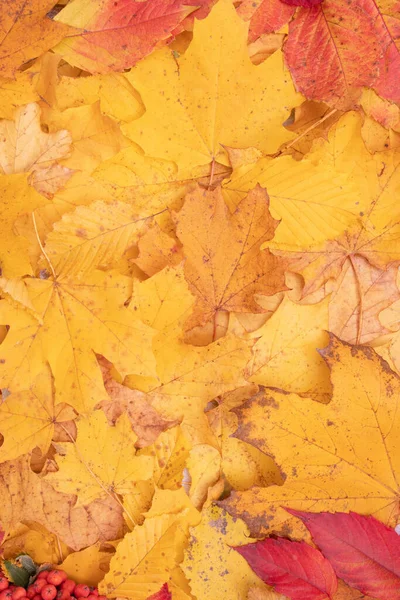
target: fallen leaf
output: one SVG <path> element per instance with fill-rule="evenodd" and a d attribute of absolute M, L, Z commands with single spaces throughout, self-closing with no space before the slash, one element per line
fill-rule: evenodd
<path fill-rule="evenodd" d="M 286 297 L 265 325 L 250 335 L 257 341 L 252 349 L 252 358 L 247 367 L 249 381 L 266 386 L 272 386 L 325 402 L 331 397 L 331 385 L 328 378 L 328 369 L 323 359 L 318 353 L 317 349 L 325 346 L 328 340 L 326 332 L 328 328 L 328 298 L 317 304 L 307 305 L 296 304 Z"/>
<path fill-rule="evenodd" d="M 14 121 L 0 120 L 0 168 L 2 173 L 7 174 L 30 172 L 33 185 L 40 193 L 58 190 L 64 183 L 66 175 L 70 175 L 71 171 L 61 173 L 57 167 L 56 161 L 65 157 L 70 153 L 72 140 L 70 133 L 65 129 L 50 133 L 44 133 L 41 128 L 40 119 L 40 107 L 35 102 L 17 109 Z M 51 186 L 47 181 L 53 179 Z"/>
<path fill-rule="evenodd" d="M 135 264 L 150 277 L 168 266 L 175 267 L 182 261 L 183 257 L 182 251 L 178 241 L 171 237 L 161 230 L 157 223 L 150 227 L 140 237 L 138 242 L 139 254 L 138 258 L 134 260 Z"/>
<path fill-rule="evenodd" d="M 122 128 L 124 133 L 143 148 L 147 155 L 174 161 L 181 170 L 189 172 L 199 165 L 226 163 L 226 156 L 222 146 L 239 147 L 255 146 L 265 152 L 275 152 L 282 143 L 294 136 L 281 126 L 291 108 L 301 101 L 301 95 L 296 93 L 284 67 L 281 53 L 277 52 L 259 66 L 252 65 L 246 50 L 247 26 L 240 18 L 229 0 L 220 0 L 205 20 L 195 22 L 193 40 L 185 54 L 176 60 L 169 50 L 161 50 L 149 56 L 127 74 L 128 79 L 141 95 L 147 112 L 140 118 Z M 263 102 L 267 88 L 269 101 Z M 156 127 L 158 136 L 150 134 Z M 252 94 L 247 93 L 251 86 Z"/>
<path fill-rule="evenodd" d="M 133 390 L 119 383 L 113 379 L 110 373 L 111 363 L 104 358 L 99 361 L 102 370 L 105 388 L 109 396 L 109 401 L 103 401 L 98 404 L 96 408 L 101 408 L 105 414 L 110 425 L 114 425 L 121 415 L 125 413 L 130 421 L 132 429 L 137 437 L 135 444 L 137 448 L 145 447 L 154 443 L 161 433 L 167 429 L 177 424 L 177 421 L 167 421 L 161 418 L 157 412 L 148 402 L 144 393 L 137 390 Z"/>
<path fill-rule="evenodd" d="M 270 389 L 263 390 L 235 411 L 240 422 L 236 436 L 272 456 L 286 477 L 283 485 L 234 493 L 221 504 L 232 514 L 245 520 L 253 534 L 279 532 L 303 539 L 306 531 L 285 513 L 281 506 L 289 506 L 296 510 L 336 510 L 373 514 L 389 525 L 397 522 L 398 514 L 396 474 L 398 470 L 396 448 L 397 428 L 399 424 L 396 412 L 398 377 L 371 348 L 349 345 L 332 336 L 330 343 L 322 352 L 331 371 L 333 398 L 326 406 L 298 396 Z"/>
<path fill-rule="evenodd" d="M 236 551 L 245 558 L 255 573 L 266 583 L 273 586 L 276 591 L 284 594 L 293 600 L 302 600 L 306 598 L 313 600 L 321 600 L 332 598 L 337 588 L 337 581 L 335 573 L 329 561 L 324 557 L 320 551 L 303 542 L 292 542 L 283 538 L 274 539 L 269 538 L 262 541 L 235 547 Z"/>
<path fill-rule="evenodd" d="M 185 543 L 187 538 L 189 523 L 184 512 L 175 514 L 165 514 L 155 517 L 147 518 L 141 526 L 137 526 L 133 531 L 127 534 L 117 547 L 117 551 L 110 563 L 110 570 L 99 586 L 99 591 L 111 598 L 123 596 L 137 600 L 147 600 L 148 596 L 158 591 L 176 565 L 176 554 Z"/>
<path fill-rule="evenodd" d="M 253 312 L 264 312 L 254 299 L 255 294 L 271 295 L 285 289 L 283 265 L 267 250 L 260 251 L 261 245 L 272 239 L 277 224 L 270 215 L 268 209 L 268 196 L 262 188 L 258 187 L 247 195 L 231 215 L 227 209 L 219 188 L 212 192 L 197 191 L 187 196 L 183 208 L 175 217 L 178 238 L 182 241 L 185 258 L 185 275 L 191 291 L 196 296 L 196 303 L 193 314 L 186 325 L 188 329 L 205 324 L 213 320 L 219 311 Z"/>
<path fill-rule="evenodd" d="M 14 175 L 0 176 L 0 199 L 2 206 L 0 222 L 0 229 L 2 244 L 0 251 L 0 263 L 2 275 L 6 277 L 15 277 L 33 273 L 32 267 L 29 260 L 28 250 L 29 246 L 27 239 L 15 233 L 14 226 L 16 219 L 23 215 L 29 214 L 31 224 L 32 222 L 32 217 L 30 213 L 34 212 L 38 207 L 44 206 L 46 202 L 45 198 L 38 193 L 28 183 L 28 176 L 24 174 L 18 174 Z"/>
<path fill-rule="evenodd" d="M 116 9 L 113 0 L 90 1 L 74 0 L 59 13 L 55 20 L 81 29 L 79 33 L 64 40 L 56 47 L 56 51 L 71 64 L 93 73 L 106 73 L 110 71 L 120 71 L 130 67 L 152 51 L 156 45 L 165 44 L 172 39 L 172 32 L 185 17 L 194 9 L 186 6 L 181 0 L 147 0 L 143 2 L 132 0 L 123 0 Z"/>
<path fill-rule="evenodd" d="M 334 239 L 347 229 L 358 218 L 363 206 L 363 199 L 358 188 L 350 177 L 344 177 L 343 173 L 332 160 L 323 165 L 321 161 L 315 160 L 315 164 L 307 159 L 298 162 L 287 155 L 274 159 L 267 157 L 260 159 L 257 163 L 243 166 L 235 170 L 230 177 L 223 182 L 223 196 L 232 213 L 248 192 L 258 184 L 265 188 L 270 199 L 270 211 L 273 218 L 280 220 L 274 238 L 268 245 L 272 249 L 281 250 L 290 248 L 299 251 L 323 243 L 328 239 Z"/>
<path fill-rule="evenodd" d="M 47 257 L 51 262 L 59 277 L 70 275 L 81 277 L 97 268 L 113 267 L 121 256 L 138 241 L 139 233 L 144 226 L 147 217 L 135 213 L 130 205 L 120 202 L 107 203 L 99 201 L 87 206 L 79 206 L 72 212 L 65 214 L 61 220 L 56 223 L 53 229 L 46 238 L 45 250 Z"/>
<path fill-rule="evenodd" d="M 221 468 L 224 476 L 231 487 L 236 490 L 245 490 L 255 486 L 266 487 L 274 483 L 278 484 L 282 482 L 278 468 L 272 459 L 251 445 L 232 437 L 237 428 L 237 418 L 232 409 L 239 406 L 257 392 L 259 386 L 249 385 L 227 393 L 213 400 L 210 407 L 207 411 L 207 417 L 211 428 L 216 438 L 221 456 Z"/>
<path fill-rule="evenodd" d="M 120 507 L 115 501 L 110 499 L 95 502 L 85 507 L 75 507 L 76 496 L 64 494 L 54 490 L 51 485 L 30 470 L 28 457 L 24 456 L 16 460 L 0 463 L 0 488 L 2 500 L 0 511 L 0 520 L 5 530 L 9 531 L 15 523 L 26 521 L 33 521 L 42 525 L 59 537 L 66 544 L 74 550 L 79 550 L 100 541 L 117 539 L 122 533 L 123 522 Z"/>
<path fill-rule="evenodd" d="M 260 580 L 252 571 L 244 559 L 240 559 L 232 546 L 248 541 L 248 531 L 246 525 L 239 519 L 232 519 L 229 514 L 214 505 L 203 511 L 201 523 L 191 530 L 191 536 L 182 567 L 189 581 L 192 594 L 205 600 L 222 600 L 228 598 L 238 600 L 245 597 L 250 585 L 261 584 Z"/>
<path fill-rule="evenodd" d="M 169 590 L 168 585 L 169 584 L 165 583 L 158 592 L 157 592 L 149 597 L 148 598 L 147 600 L 172 600 L 172 596 Z"/>
<path fill-rule="evenodd" d="M 154 466 L 153 477 L 155 485 L 161 489 L 179 489 L 182 484 L 183 473 L 189 453 L 190 447 L 188 441 L 183 434 L 181 428 L 177 426 L 162 433 L 154 444 L 139 451 L 139 455 L 151 456 L 154 457 Z"/>
<path fill-rule="evenodd" d="M 100 550 L 100 544 L 95 544 L 78 552 L 74 552 L 68 555 L 64 561 L 59 566 L 60 569 L 66 572 L 69 578 L 77 582 L 96 587 L 103 578 L 108 568 L 112 553 Z"/>
<path fill-rule="evenodd" d="M 104 388 L 100 370 L 93 351 L 114 361 L 120 373 L 140 371 L 142 375 L 154 376 L 154 358 L 151 353 L 151 342 L 154 332 L 133 317 L 123 305 L 129 293 L 130 281 L 114 273 L 105 274 L 94 270 L 84 281 L 69 279 L 27 279 L 26 284 L 30 298 L 38 318 L 33 316 L 11 299 L 1 301 L 1 322 L 12 325 L 1 347 L 0 377 L 2 386 L 16 392 L 27 387 L 42 370 L 47 361 L 50 365 L 55 381 L 56 401 L 69 403 L 80 413 L 90 411 L 100 400 L 108 398 Z M 96 332 L 96 337 L 92 338 L 92 327 Z M 149 353 L 146 360 L 145 353 L 146 347 Z M 82 329 L 82 322 L 87 326 Z"/>
<path fill-rule="evenodd" d="M 292 4 L 307 6 L 300 9 L 295 18 L 289 25 L 289 33 L 285 48 L 285 57 L 297 87 L 307 98 L 324 101 L 341 109 L 351 107 L 360 95 L 362 86 L 371 87 L 379 73 L 378 67 L 379 61 L 390 42 L 385 22 L 376 3 L 371 0 L 364 1 L 361 11 L 359 6 L 352 3 L 348 4 L 342 0 L 327 0 L 318 6 L 310 7 L 314 3 L 308 0 L 303 3 L 297 1 Z"/>
<path fill-rule="evenodd" d="M 250 20 L 249 33 L 249 41 L 253 43 L 261 34 L 276 32 L 289 22 L 294 13 L 295 9 L 289 6 L 289 2 L 284 4 L 281 0 L 245 0 L 239 4 L 237 10 L 238 14 L 245 20 Z"/>
<path fill-rule="evenodd" d="M 302 520 L 310 531 L 314 540 L 328 559 L 339 576 L 350 585 L 365 593 L 384 600 L 391 598 L 395 599 L 399 594 L 400 571 L 398 567 L 397 560 L 400 550 L 400 539 L 397 533 L 371 516 L 363 516 L 353 512 L 349 514 L 341 513 L 309 513 L 293 510 L 288 511 Z"/>
<path fill-rule="evenodd" d="M 123 413 L 113 428 L 108 425 L 106 417 L 102 411 L 98 410 L 93 412 L 89 418 L 81 418 L 78 423 L 78 433 L 76 442 L 63 446 L 63 455 L 57 456 L 56 460 L 59 468 L 57 472 L 48 474 L 45 479 L 56 489 L 65 493 L 76 494 L 78 498 L 79 506 L 87 505 L 95 499 L 114 498 L 118 495 L 122 496 L 130 491 L 132 482 L 151 479 L 153 462 L 150 457 L 136 456 L 135 445 L 137 438 L 132 431 L 129 419 Z"/>
<path fill-rule="evenodd" d="M 75 30 L 71 27 L 61 23 L 57 23 L 46 16 L 54 4 L 53 0 L 16 0 L 3 11 L 1 17 L 1 29 L 3 33 L 0 45 L 0 76 L 14 78 L 16 74 L 17 69 L 29 60 L 38 56 L 43 52 L 49 50 L 65 36 L 70 34 Z M 24 40 L 23 45 L 20 40 Z"/>
<path fill-rule="evenodd" d="M 76 414 L 69 406 L 63 405 L 55 406 L 51 376 L 48 370 L 40 374 L 33 383 L 30 389 L 12 394 L 0 404 L 0 430 L 4 437 L 4 441 L 0 449 L 0 458 L 2 462 L 11 460 L 29 452 L 38 446 L 43 456 L 47 453 L 53 437 L 56 423 L 61 423 L 75 418 Z"/>

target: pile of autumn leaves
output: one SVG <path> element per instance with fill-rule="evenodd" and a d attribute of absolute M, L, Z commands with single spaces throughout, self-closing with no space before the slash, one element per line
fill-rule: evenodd
<path fill-rule="evenodd" d="M 279 600 L 284 596 L 294 600 L 400 598 L 400 544 L 397 537 L 400 418 L 400 309 L 399 110 L 393 76 L 397 68 L 396 48 L 389 45 L 374 10 L 394 28 L 393 20 L 374 2 L 360 10 L 351 3 L 299 1 L 301 10 L 277 0 L 234 5 L 228 0 L 184 6 L 177 2 L 71 2 L 52 20 L 33 1 L 2 16 L 6 36 L 1 43 L 0 116 L 1 292 L 0 519 L 5 559 L 27 552 L 38 563 L 58 564 L 75 582 L 95 586 L 109 598 L 196 600 Z M 333 63 L 324 58 L 323 27 L 332 27 L 331 38 L 345 56 Z M 335 12 L 357 31 L 343 50 Z M 349 59 L 359 36 L 376 41 L 353 61 Z M 27 39 L 24 49 L 11 46 L 22 31 Z M 286 31 L 279 29 L 290 20 L 289 35 L 281 50 Z"/>

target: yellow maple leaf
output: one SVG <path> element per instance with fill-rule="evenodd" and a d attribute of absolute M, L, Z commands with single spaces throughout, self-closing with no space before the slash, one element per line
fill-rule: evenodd
<path fill-rule="evenodd" d="M 137 437 L 133 432 L 128 417 L 123 414 L 118 420 L 115 426 L 109 426 L 106 417 L 102 411 L 96 410 L 87 418 L 81 418 L 78 424 L 78 432 L 76 441 L 64 447 L 64 453 L 56 458 L 59 468 L 57 472 L 47 474 L 46 479 L 57 489 L 62 492 L 76 494 L 80 505 L 86 505 L 98 498 L 113 497 L 129 492 L 132 482 L 149 479 L 152 475 L 153 467 L 152 457 L 136 456 L 135 444 Z M 70 473 L 74 474 L 73 480 Z"/>
<path fill-rule="evenodd" d="M 300 510 L 324 511 L 353 511 L 373 515 L 390 525 L 396 524 L 398 517 L 398 474 L 400 465 L 397 444 L 400 423 L 397 413 L 397 399 L 400 386 L 399 378 L 371 348 L 351 346 L 332 336 L 329 346 L 323 352 L 331 372 L 333 387 L 333 398 L 327 406 L 293 395 L 266 388 L 235 411 L 239 418 L 239 428 L 235 435 L 273 457 L 286 477 L 283 486 L 272 486 L 264 490 L 260 488 L 234 494 L 223 504 L 232 515 L 243 515 L 252 532 L 292 532 L 292 536 L 304 536 L 304 529 L 284 511 L 285 505 Z"/>
<path fill-rule="evenodd" d="M 40 374 L 29 389 L 8 396 L 0 406 L 0 431 L 4 437 L 4 442 L 0 449 L 0 462 L 11 460 L 31 451 L 37 446 L 43 455 L 47 453 L 53 436 L 56 423 L 61 423 L 75 418 L 76 414 L 69 406 L 63 405 L 54 406 L 53 388 L 51 376 L 48 370 Z"/>
<path fill-rule="evenodd" d="M 186 170 L 202 165 L 218 162 L 226 163 L 226 155 L 222 146 L 242 147 L 255 146 L 265 152 L 274 153 L 283 142 L 294 136 L 281 125 L 292 108 L 303 98 L 297 93 L 288 73 L 284 68 L 282 54 L 278 51 L 257 67 L 251 63 L 246 47 L 248 25 L 239 18 L 230 0 L 220 0 L 205 20 L 195 22 L 193 40 L 185 54 L 175 59 L 169 50 L 158 50 L 141 62 L 125 76 L 139 92 L 146 108 L 146 113 L 139 119 L 123 127 L 124 133 L 143 148 L 148 155 L 174 161 L 179 169 Z M 155 129 L 158 135 L 151 135 Z"/>
<path fill-rule="evenodd" d="M 228 211 L 219 188 L 212 192 L 198 189 L 193 193 L 187 195 L 182 209 L 175 217 L 178 237 L 182 243 L 185 256 L 185 276 L 196 299 L 193 315 L 189 320 L 187 327 L 203 326 L 214 319 L 218 311 L 255 312 L 264 312 L 255 300 L 254 295 L 271 295 L 285 289 L 284 276 L 284 265 L 267 250 L 260 251 L 261 246 L 272 239 L 277 223 L 270 215 L 268 209 L 268 196 L 262 188 L 258 187 L 247 195 L 231 215 Z"/>
<path fill-rule="evenodd" d="M 123 306 L 129 294 L 130 280 L 111 272 L 107 274 L 94 270 L 84 281 L 67 278 L 53 279 L 26 279 L 26 286 L 31 302 L 35 309 L 36 316 L 29 313 L 11 298 L 0 302 L 0 321 L 10 325 L 10 331 L 1 347 L 0 377 L 2 386 L 14 392 L 22 390 L 41 372 L 45 364 L 49 362 L 55 381 L 56 401 L 69 403 L 80 413 L 88 412 L 102 399 L 107 400 L 100 369 L 93 350 L 114 361 L 119 371 L 125 374 L 134 371 L 139 375 L 155 377 L 155 360 L 151 351 L 151 342 L 154 332 L 136 318 Z M 96 330 L 96 336 L 91 335 Z"/>

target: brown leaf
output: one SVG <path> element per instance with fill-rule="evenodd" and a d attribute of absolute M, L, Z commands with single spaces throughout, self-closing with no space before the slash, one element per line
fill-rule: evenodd
<path fill-rule="evenodd" d="M 3 462 L 0 466 L 0 495 L 2 499 L 0 509 L 0 521 L 5 530 L 9 531 L 17 522 L 32 521 L 39 523 L 58 536 L 69 546 L 75 550 L 79 550 L 96 542 L 115 539 L 122 535 L 123 520 L 120 505 L 110 498 L 93 502 L 85 507 L 76 507 L 76 496 L 55 491 L 51 486 L 31 471 L 29 464 L 29 457 L 25 456 L 13 461 Z"/>
<path fill-rule="evenodd" d="M 179 423 L 175 420 L 165 420 L 159 414 L 147 401 L 146 394 L 140 391 L 131 389 L 119 383 L 113 379 L 111 374 L 112 364 L 103 357 L 99 357 L 99 362 L 103 375 L 105 388 L 111 400 L 111 403 L 105 400 L 99 403 L 98 408 L 102 409 L 106 416 L 110 425 L 114 425 L 121 414 L 126 413 L 130 421 L 133 430 L 138 437 L 135 447 L 142 448 L 151 445 L 158 437 L 163 432 Z"/>

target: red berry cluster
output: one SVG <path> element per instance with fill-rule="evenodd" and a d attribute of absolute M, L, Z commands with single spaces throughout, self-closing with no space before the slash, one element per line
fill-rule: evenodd
<path fill-rule="evenodd" d="M 73 580 L 68 578 L 67 574 L 64 571 L 55 569 L 40 571 L 35 581 L 25 589 L 24 587 L 16 586 L 10 583 L 8 579 L 2 574 L 0 574 L 0 600 L 83 600 L 107 600 L 106 596 L 99 595 L 97 588 L 90 587 L 84 584 L 76 584 Z"/>

